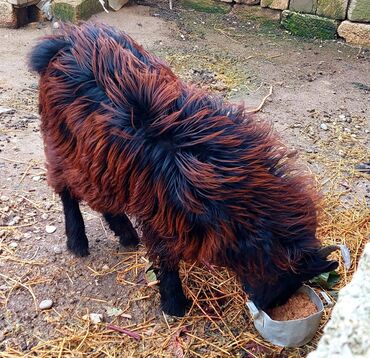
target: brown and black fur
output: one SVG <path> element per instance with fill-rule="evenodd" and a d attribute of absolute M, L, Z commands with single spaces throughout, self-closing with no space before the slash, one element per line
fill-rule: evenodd
<path fill-rule="evenodd" d="M 283 302 L 306 280 L 322 272 L 334 269 L 337 265 L 320 254 L 320 243 L 316 237 L 318 197 L 309 178 L 295 167 L 287 155 L 287 149 L 272 132 L 270 126 L 249 116 L 242 106 L 233 105 L 186 84 L 177 78 L 166 64 L 146 51 L 125 34 L 105 25 L 86 23 L 79 26 L 67 25 L 57 34 L 41 39 L 30 55 L 30 67 L 41 75 L 39 98 L 42 134 L 44 139 L 49 183 L 61 197 L 64 207 L 68 248 L 78 256 L 88 255 L 88 242 L 78 202 L 84 201 L 93 209 L 103 214 L 112 230 L 118 235 L 123 245 L 137 245 L 138 237 L 127 215 L 135 217 L 143 229 L 143 241 L 151 258 L 160 260 L 160 290 L 163 310 L 173 315 L 184 315 L 187 302 L 182 290 L 178 270 L 179 260 L 202 261 L 227 267 L 235 272 L 246 290 L 259 307 L 264 308 Z"/>

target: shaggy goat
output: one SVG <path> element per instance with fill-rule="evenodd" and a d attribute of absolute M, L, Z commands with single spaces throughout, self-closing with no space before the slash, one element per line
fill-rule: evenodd
<path fill-rule="evenodd" d="M 322 249 L 316 236 L 317 218 L 317 195 L 309 179 L 294 168 L 285 148 L 271 131 L 269 125 L 251 118 L 241 106 L 232 105 L 184 83 L 160 60 L 147 52 L 127 35 L 102 24 L 84 23 L 78 26 L 64 26 L 59 33 L 42 39 L 30 53 L 30 67 L 41 75 L 40 82 L 39 106 L 49 182 L 63 202 L 68 249 L 78 256 L 88 255 L 88 243 L 79 204 L 82 199 L 93 209 L 102 213 L 122 245 L 138 245 L 138 236 L 126 214 L 136 218 L 143 230 L 143 240 L 150 258 L 160 260 L 160 289 L 162 308 L 168 314 L 183 316 L 188 303 L 181 286 L 178 270 L 179 260 L 206 262 L 226 267 L 235 272 L 245 290 L 258 306 L 264 309 L 284 302 L 306 279 L 337 268 L 337 262 L 325 259 L 331 249 Z"/>

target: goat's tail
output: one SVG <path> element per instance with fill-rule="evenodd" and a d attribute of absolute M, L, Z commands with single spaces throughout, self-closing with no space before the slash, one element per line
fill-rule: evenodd
<path fill-rule="evenodd" d="M 69 45 L 68 40 L 64 37 L 55 35 L 45 37 L 38 42 L 33 48 L 29 54 L 28 59 L 28 66 L 31 71 L 35 71 L 41 74 L 45 71 L 48 66 L 50 62 L 58 53 L 60 51 Z"/>

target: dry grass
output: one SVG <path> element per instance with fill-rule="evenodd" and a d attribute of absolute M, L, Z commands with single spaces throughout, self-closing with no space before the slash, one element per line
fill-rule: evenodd
<path fill-rule="evenodd" d="M 54 333 L 55 338 L 46 341 L 39 337 L 34 337 L 38 343 L 26 353 L 8 347 L 7 352 L 2 352 L 2 357 L 120 357 L 232 357 L 239 356 L 248 357 L 277 356 L 296 357 L 303 356 L 315 346 L 321 334 L 321 329 L 311 343 L 300 349 L 282 349 L 264 342 L 254 329 L 245 306 L 246 298 L 232 275 L 225 270 L 215 269 L 192 265 L 183 265 L 181 270 L 187 296 L 194 301 L 189 313 L 183 319 L 174 319 L 166 316 L 154 317 L 144 317 L 143 321 L 135 324 L 122 317 L 115 318 L 111 323 L 130 334 L 121 333 L 111 329 L 104 323 L 96 325 L 79 317 L 75 317 L 74 324 L 64 325 Z M 351 203 L 343 199 L 349 190 L 341 190 L 343 178 L 333 179 L 325 195 L 325 209 L 322 215 L 319 235 L 324 243 L 345 243 L 351 251 L 353 263 L 348 272 L 341 263 L 339 270 L 341 280 L 337 288 L 344 286 L 350 279 L 357 266 L 357 262 L 369 231 L 369 211 L 364 200 L 354 199 Z M 115 266 L 101 270 L 89 267 L 93 277 L 116 273 L 118 284 L 141 286 L 138 293 L 128 299 L 127 306 L 122 312 L 123 316 L 130 311 L 130 306 L 134 301 L 144 300 L 149 304 L 158 304 L 158 295 L 156 287 L 143 287 L 142 283 L 138 284 L 132 278 L 141 277 L 147 264 L 144 251 L 126 252 Z M 33 286 L 46 281 L 42 277 L 26 279 L 27 273 L 16 277 L 7 277 L 2 274 L 2 278 L 12 286 L 8 294 L 0 297 L 4 308 L 13 291 L 19 288 L 26 289 L 33 298 L 37 309 L 36 299 L 32 291 Z M 1 260 L 16 262 L 25 270 L 29 264 L 33 267 L 44 264 L 40 261 L 22 259 L 2 244 Z M 331 309 L 326 309 L 322 327 L 329 317 Z M 354 173 L 352 178 L 346 177 L 346 183 L 356 179 L 359 174 Z M 6 235 L 10 234 L 17 228 L 11 228 Z"/>

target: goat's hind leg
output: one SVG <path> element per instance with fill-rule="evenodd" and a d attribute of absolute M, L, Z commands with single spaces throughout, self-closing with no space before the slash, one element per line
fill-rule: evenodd
<path fill-rule="evenodd" d="M 67 248 L 77 256 L 83 257 L 89 254 L 88 244 L 88 240 L 85 231 L 85 227 L 82 215 L 79 208 L 79 203 L 76 199 L 72 197 L 68 189 L 64 189 L 60 194 L 61 200 L 62 200 L 65 218 L 65 228 L 67 239 Z"/>
<path fill-rule="evenodd" d="M 104 217 L 108 224 L 110 228 L 115 234 L 115 235 L 119 237 L 120 244 L 126 247 L 133 246 L 137 246 L 139 243 L 139 237 L 130 220 L 125 214 L 115 215 L 110 214 L 105 212 Z"/>

